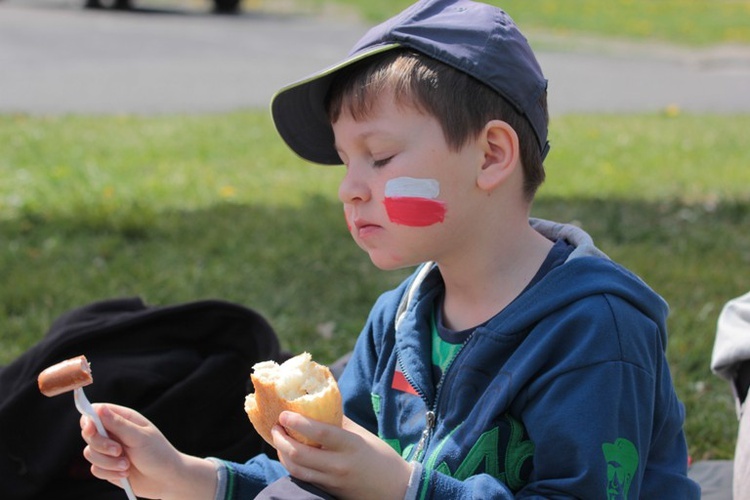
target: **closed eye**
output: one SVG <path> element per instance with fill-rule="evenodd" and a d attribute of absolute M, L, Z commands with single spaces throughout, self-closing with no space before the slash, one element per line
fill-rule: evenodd
<path fill-rule="evenodd" d="M 373 160 L 373 166 L 376 167 L 383 167 L 387 165 L 393 158 L 395 156 L 391 156 L 386 158 L 377 160 Z"/>

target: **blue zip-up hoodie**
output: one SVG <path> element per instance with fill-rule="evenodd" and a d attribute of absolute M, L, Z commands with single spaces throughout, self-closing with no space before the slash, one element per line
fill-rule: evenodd
<path fill-rule="evenodd" d="M 433 378 L 430 323 L 437 295 L 443 290 L 438 267 L 426 264 L 396 289 L 382 295 L 373 308 L 339 384 L 344 399 L 346 415 L 378 435 L 416 465 L 407 497 L 423 499 L 514 498 L 634 498 L 685 499 L 700 498 L 700 488 L 687 477 L 687 450 L 683 430 L 684 410 L 675 393 L 665 356 L 667 304 L 640 279 L 596 250 L 588 234 L 572 226 L 532 219 L 532 226 L 551 240 L 564 239 L 576 247 L 564 264 L 556 267 L 470 336 L 438 384 Z M 254 480 L 268 463 L 262 461 L 233 467 L 235 475 Z"/>

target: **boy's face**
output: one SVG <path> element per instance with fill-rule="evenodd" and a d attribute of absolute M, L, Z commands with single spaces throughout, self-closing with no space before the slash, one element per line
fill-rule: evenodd
<path fill-rule="evenodd" d="M 475 228 L 471 211 L 477 208 L 476 170 L 483 162 L 484 154 L 477 141 L 471 141 L 459 151 L 451 151 L 446 143 L 441 126 L 435 118 L 417 111 L 413 106 L 398 106 L 390 94 L 379 96 L 368 116 L 358 121 L 345 109 L 333 126 L 337 150 L 347 169 L 339 189 L 339 198 L 343 202 L 347 225 L 356 243 L 367 252 L 375 265 L 383 269 L 395 269 L 433 260 L 442 264 L 465 255 L 464 250 L 474 242 L 470 236 Z"/>

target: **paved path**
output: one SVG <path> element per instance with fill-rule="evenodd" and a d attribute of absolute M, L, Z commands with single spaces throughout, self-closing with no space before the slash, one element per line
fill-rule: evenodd
<path fill-rule="evenodd" d="M 266 107 L 276 88 L 338 60 L 367 28 L 360 23 L 329 16 L 325 18 L 249 10 L 238 16 L 217 16 L 210 13 L 207 6 L 193 3 L 186 9 L 159 10 L 143 8 L 132 13 L 82 10 L 83 0 L 0 0 L 0 112 L 43 114 L 74 113 L 136 113 L 145 114 L 224 111 L 250 107 Z M 663 47 L 613 44 L 582 40 L 572 44 L 529 34 L 550 84 L 550 106 L 551 114 L 598 111 L 655 111 L 674 104 L 687 111 L 750 112 L 750 49 L 729 47 L 700 51 Z"/>

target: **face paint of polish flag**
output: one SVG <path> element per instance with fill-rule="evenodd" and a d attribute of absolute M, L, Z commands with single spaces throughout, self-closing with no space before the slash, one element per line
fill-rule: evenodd
<path fill-rule="evenodd" d="M 422 179 L 407 177 L 400 177 L 389 180 L 386 184 L 384 205 L 391 221 L 397 224 L 415 227 L 424 227 L 443 222 L 445 217 L 446 209 L 445 203 L 436 199 L 440 190 L 438 181 L 433 179 Z"/>

